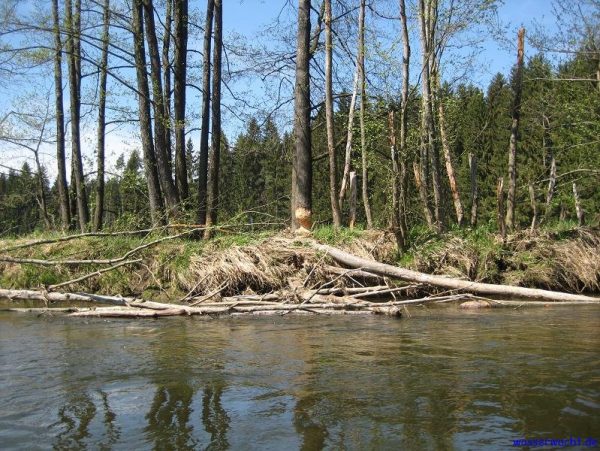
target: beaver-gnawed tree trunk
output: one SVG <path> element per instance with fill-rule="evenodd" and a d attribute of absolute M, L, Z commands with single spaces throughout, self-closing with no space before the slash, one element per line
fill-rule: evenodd
<path fill-rule="evenodd" d="M 310 76 L 309 72 L 310 54 L 310 20 L 311 0 L 299 0 L 298 11 L 298 21 L 296 67 L 295 100 L 294 109 L 295 113 L 294 130 L 296 143 L 294 163 L 295 167 L 295 187 L 292 191 L 295 193 L 292 230 L 310 230 L 312 223 L 312 163 L 310 119 Z"/>

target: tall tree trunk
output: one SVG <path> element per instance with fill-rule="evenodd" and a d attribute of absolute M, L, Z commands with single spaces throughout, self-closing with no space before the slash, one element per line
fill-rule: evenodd
<path fill-rule="evenodd" d="M 165 132 L 165 145 L 167 149 L 167 155 L 169 163 L 172 164 L 172 143 L 171 134 L 172 130 L 171 115 L 171 74 L 172 68 L 170 58 L 170 49 L 172 29 L 172 24 L 173 20 L 172 15 L 173 0 L 165 0 L 166 11 L 165 12 L 164 29 L 162 53 L 163 90 L 164 104 Z"/>
<path fill-rule="evenodd" d="M 471 196 L 471 217 L 470 221 L 471 227 L 475 228 L 477 226 L 478 212 L 478 205 L 479 201 L 478 196 L 477 173 L 477 159 L 475 155 L 470 152 L 468 156 L 469 162 L 470 174 Z"/>
<path fill-rule="evenodd" d="M 402 74 L 402 85 L 400 119 L 400 146 L 399 150 L 400 170 L 399 210 L 399 221 L 401 228 L 404 232 L 406 246 L 406 236 L 407 232 L 406 213 L 407 169 L 408 152 L 407 149 L 407 112 L 409 93 L 409 77 L 410 57 L 411 53 L 405 4 L 405 0 L 399 0 L 400 15 L 401 21 L 403 49 Z"/>
<path fill-rule="evenodd" d="M 138 104 L 140 129 L 143 153 L 145 174 L 148 188 L 150 211 L 152 223 L 156 226 L 164 223 L 163 211 L 164 207 L 161 193 L 152 132 L 150 105 L 150 95 L 147 75 L 144 42 L 143 15 L 143 0 L 134 0 L 132 11 L 132 28 L 134 44 L 134 52 L 138 93 Z"/>
<path fill-rule="evenodd" d="M 572 186 L 575 205 L 577 218 L 578 218 L 578 224 L 581 228 L 584 224 L 584 211 L 581 205 L 580 197 L 579 197 L 577 189 L 576 183 L 573 183 Z"/>
<path fill-rule="evenodd" d="M 324 16 L 326 41 L 325 42 L 325 103 L 326 119 L 327 139 L 329 162 L 329 188 L 333 223 L 335 228 L 341 227 L 341 214 L 339 205 L 337 199 L 337 182 L 336 159 L 336 153 L 334 131 L 334 117 L 333 100 L 332 77 L 332 51 L 333 47 L 332 40 L 332 19 L 331 0 L 324 0 Z"/>
<path fill-rule="evenodd" d="M 349 177 L 349 228 L 352 229 L 355 227 L 356 220 L 357 204 L 357 181 L 356 172 L 351 171 Z"/>
<path fill-rule="evenodd" d="M 365 18 L 366 0 L 361 0 L 360 4 L 359 27 L 359 38 L 358 61 L 358 65 L 360 77 L 361 94 L 360 115 L 361 145 L 362 175 L 362 194 L 363 202 L 367 224 L 367 228 L 373 228 L 373 223 L 371 209 L 368 194 L 368 163 L 366 143 L 366 133 L 365 124 L 366 104 L 367 100 L 366 93 L 365 54 Z"/>
<path fill-rule="evenodd" d="M 203 53 L 203 78 L 202 85 L 203 89 L 202 98 L 201 125 L 201 131 L 199 155 L 198 199 L 198 223 L 203 225 L 206 223 L 207 209 L 207 194 L 209 143 L 210 101 L 211 67 L 210 69 L 211 53 L 211 43 L 213 23 L 214 7 L 214 0 L 207 0 L 207 7 L 204 34 Z"/>
<path fill-rule="evenodd" d="M 432 150 L 431 134 L 432 122 L 430 103 L 429 56 L 428 19 L 426 10 L 425 0 L 419 0 L 420 30 L 420 36 L 422 52 L 422 78 L 421 82 L 422 86 L 421 129 L 421 138 L 419 160 L 419 190 L 425 218 L 429 227 L 434 227 L 433 217 L 429 202 L 429 191 L 428 187 L 429 173 L 429 161 Z"/>
<path fill-rule="evenodd" d="M 295 154 L 296 176 L 295 209 L 292 224 L 293 230 L 310 231 L 312 224 L 312 168 L 310 112 L 310 75 L 309 71 L 310 55 L 310 22 L 311 0 L 298 0 L 298 20 L 296 66 L 295 99 L 294 109 L 295 113 L 294 131 L 296 142 Z"/>
<path fill-rule="evenodd" d="M 463 216 L 464 214 L 456 177 L 450 153 L 450 147 L 446 133 L 445 126 L 445 113 L 442 99 L 440 95 L 437 102 L 439 102 L 438 107 L 439 129 L 446 168 L 453 200 L 458 226 L 461 227 L 463 223 Z"/>
<path fill-rule="evenodd" d="M 550 172 L 546 199 L 545 216 L 546 221 L 551 213 L 552 202 L 554 195 L 556 185 L 557 173 L 556 158 L 552 155 L 551 159 Z"/>
<path fill-rule="evenodd" d="M 68 32 L 67 45 L 69 76 L 71 120 L 71 135 L 72 159 L 74 167 L 75 183 L 77 198 L 77 208 L 79 224 L 81 231 L 84 232 L 89 221 L 89 213 L 83 168 L 81 149 L 80 126 L 81 86 L 81 65 L 80 28 L 81 0 L 75 0 L 74 11 L 72 1 L 66 0 L 65 3 L 67 28 Z"/>
<path fill-rule="evenodd" d="M 356 101 L 358 90 L 358 81 L 359 79 L 358 66 L 355 75 L 353 85 L 353 90 L 350 103 L 348 116 L 347 133 L 344 162 L 343 174 L 340 186 L 340 191 L 338 196 L 338 200 L 340 211 L 343 211 L 343 202 L 346 192 L 349 187 L 349 177 L 351 169 L 352 141 L 353 143 L 353 126 Z"/>
<path fill-rule="evenodd" d="M 517 177 L 517 164 L 516 160 L 517 150 L 518 131 L 520 118 L 521 103 L 524 50 L 524 39 L 525 31 L 522 27 L 518 33 L 518 46 L 517 65 L 515 79 L 515 90 L 512 111 L 512 123 L 509 149 L 508 170 L 508 176 L 509 180 L 507 200 L 506 225 L 510 230 L 514 230 L 515 220 L 515 204 Z"/>
<path fill-rule="evenodd" d="M 62 80 L 62 47 L 60 27 L 60 20 L 58 6 L 58 0 L 52 0 L 55 51 L 54 64 L 54 76 L 56 111 L 56 142 L 57 164 L 57 180 L 59 199 L 59 205 L 61 224 L 63 231 L 67 230 L 70 226 L 71 219 L 70 214 L 69 195 L 66 174 L 65 143 L 65 130 Z"/>
<path fill-rule="evenodd" d="M 98 127 L 97 134 L 97 174 L 96 197 L 96 205 L 93 228 L 95 232 L 102 229 L 103 225 L 104 204 L 105 196 L 105 182 L 104 178 L 105 174 L 105 137 L 106 123 L 105 119 L 106 101 L 107 75 L 109 39 L 110 15 L 110 0 L 105 0 L 104 5 L 102 54 L 100 65 L 99 96 Z"/>
<path fill-rule="evenodd" d="M 209 227 L 217 224 L 217 218 L 219 198 L 219 172 L 220 156 L 221 134 L 221 81 L 222 35 L 222 0 L 214 0 L 214 46 L 213 65 L 212 88 L 212 116 L 211 147 L 209 167 L 209 176 L 207 190 L 207 205 L 208 213 L 206 222 L 206 226 Z M 205 231 L 205 238 L 211 237 L 211 231 L 208 227 Z"/>
<path fill-rule="evenodd" d="M 504 195 L 504 181 L 503 177 L 499 177 L 497 185 L 497 219 L 499 231 L 503 242 L 505 241 L 506 237 L 505 208 Z"/>
<path fill-rule="evenodd" d="M 405 232 L 401 226 L 400 215 L 400 174 L 398 162 L 398 154 L 396 146 L 395 118 L 394 111 L 390 110 L 388 114 L 388 125 L 390 148 L 390 152 L 392 163 L 392 202 L 391 223 L 391 227 L 394 234 L 399 252 L 402 253 L 405 251 Z"/>
<path fill-rule="evenodd" d="M 535 191 L 532 183 L 528 183 L 528 189 L 530 197 L 530 202 L 532 210 L 532 219 L 530 228 L 530 232 L 533 233 L 538 223 L 538 212 Z"/>
<path fill-rule="evenodd" d="M 180 200 L 186 200 L 189 196 L 189 189 L 187 175 L 185 132 L 186 85 L 187 55 L 188 27 L 188 0 L 176 0 L 174 5 L 175 44 L 174 61 L 174 109 L 175 131 L 175 163 L 176 185 Z"/>
<path fill-rule="evenodd" d="M 173 181 L 172 172 L 172 168 L 167 155 L 168 151 L 165 140 L 166 126 L 164 112 L 165 111 L 162 85 L 161 64 L 155 25 L 153 0 L 143 0 L 146 35 L 151 72 L 151 78 L 153 90 L 155 154 L 157 162 L 159 178 L 167 209 L 170 216 L 177 214 L 178 195 Z"/>

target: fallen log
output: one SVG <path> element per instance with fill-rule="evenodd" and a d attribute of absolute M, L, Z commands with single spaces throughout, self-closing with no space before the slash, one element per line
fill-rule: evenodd
<path fill-rule="evenodd" d="M 451 290 L 459 290 L 464 292 L 485 295 L 489 295 L 558 302 L 563 301 L 579 302 L 584 301 L 600 301 L 600 299 L 589 296 L 522 287 L 475 282 L 435 275 L 431 275 L 362 258 L 327 245 L 311 242 L 313 247 L 326 253 L 339 263 L 351 268 L 360 268 L 368 272 L 415 283 L 420 283 Z"/>

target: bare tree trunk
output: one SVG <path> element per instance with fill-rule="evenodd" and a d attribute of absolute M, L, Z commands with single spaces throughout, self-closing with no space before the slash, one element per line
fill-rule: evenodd
<path fill-rule="evenodd" d="M 209 168 L 209 174 L 207 196 L 208 213 L 206 223 L 205 238 L 209 238 L 211 234 L 210 226 L 217 225 L 217 219 L 219 196 L 219 170 L 220 156 L 221 134 L 221 74 L 222 40 L 222 0 L 214 0 L 214 45 L 213 66 L 212 89 L 212 129 L 211 138 L 212 138 Z"/>
<path fill-rule="evenodd" d="M 165 5 L 166 9 L 165 13 L 164 28 L 162 55 L 162 63 L 164 99 L 165 136 L 165 145 L 167 149 L 167 157 L 170 165 L 172 163 L 172 144 L 171 133 L 172 129 L 171 116 L 171 74 L 172 68 L 170 58 L 170 49 L 173 17 L 172 19 L 172 12 L 173 0 L 165 0 Z"/>
<path fill-rule="evenodd" d="M 537 204 L 535 196 L 535 191 L 532 183 L 528 183 L 528 188 L 530 197 L 530 201 L 532 209 L 533 214 L 531 224 L 530 231 L 532 234 L 537 226 L 538 220 L 538 213 Z"/>
<path fill-rule="evenodd" d="M 554 156 L 552 156 L 551 159 L 550 174 L 546 199 L 545 216 L 546 220 L 548 219 L 551 213 L 551 206 L 555 190 L 556 183 L 557 173 L 556 161 Z"/>
<path fill-rule="evenodd" d="M 357 200 L 357 181 L 356 172 L 351 171 L 349 177 L 349 228 L 352 229 L 355 227 L 356 222 Z"/>
<path fill-rule="evenodd" d="M 97 137 L 97 174 L 96 197 L 96 206 L 93 227 L 94 231 L 100 231 L 103 226 L 105 179 L 105 137 L 106 123 L 105 119 L 106 101 L 107 75 L 109 39 L 110 15 L 110 0 L 105 0 L 104 5 L 103 32 L 102 53 L 100 65 L 99 96 L 98 124 Z"/>
<path fill-rule="evenodd" d="M 469 160 L 470 175 L 471 195 L 471 217 L 470 221 L 471 227 L 475 228 L 477 226 L 479 197 L 478 196 L 477 171 L 477 159 L 475 155 L 470 152 L 468 156 Z"/>
<path fill-rule="evenodd" d="M 578 220 L 578 224 L 581 228 L 584 224 L 584 211 L 581 205 L 580 198 L 578 194 L 576 183 L 573 183 L 572 187 L 575 204 L 576 212 Z"/>
<path fill-rule="evenodd" d="M 151 72 L 151 78 L 153 90 L 155 152 L 160 183 L 169 215 L 177 215 L 178 196 L 172 176 L 172 168 L 169 162 L 165 140 L 166 128 L 164 113 L 165 110 L 162 85 L 161 64 L 155 25 L 153 0 L 143 0 L 146 35 Z"/>
<path fill-rule="evenodd" d="M 498 179 L 497 190 L 497 218 L 499 230 L 502 240 L 505 241 L 506 237 L 505 209 L 504 200 L 504 180 L 502 177 Z"/>
<path fill-rule="evenodd" d="M 342 180 L 338 197 L 339 206 L 341 212 L 343 209 L 343 201 L 349 186 L 349 178 L 351 167 L 352 144 L 353 138 L 353 127 L 355 108 L 358 89 L 358 81 L 359 77 L 358 68 L 356 69 L 353 85 L 353 90 L 350 103 L 348 117 L 347 134 L 344 163 L 344 168 Z"/>
<path fill-rule="evenodd" d="M 186 200 L 189 196 L 189 189 L 187 177 L 185 135 L 186 82 L 187 58 L 188 24 L 188 0 L 177 0 L 174 5 L 175 44 L 174 63 L 174 110 L 175 132 L 175 168 L 177 191 L 181 200 Z"/>
<path fill-rule="evenodd" d="M 144 167 L 148 190 L 151 219 L 154 226 L 160 225 L 164 223 L 163 209 L 163 201 L 161 193 L 156 160 L 152 135 L 152 131 L 150 107 L 150 97 L 146 66 L 146 61 L 144 45 L 143 12 L 143 0 L 134 0 L 132 11 L 132 27 L 134 46 L 134 52 L 138 93 L 138 102 L 140 129 L 144 161 Z"/>
<path fill-rule="evenodd" d="M 77 208 L 79 224 L 81 231 L 84 232 L 89 221 L 89 213 L 83 168 L 81 149 L 80 126 L 81 86 L 81 65 L 80 28 L 81 0 L 75 0 L 75 9 L 73 12 L 73 5 L 71 0 L 65 0 L 67 31 L 68 29 L 67 48 L 68 58 L 70 95 L 72 159 L 74 167 L 75 183 L 77 198 Z"/>
<path fill-rule="evenodd" d="M 365 124 L 366 104 L 367 100 L 366 93 L 366 84 L 365 65 L 364 61 L 365 57 L 365 16 L 366 0 L 361 0 L 360 4 L 359 33 L 358 66 L 360 77 L 361 94 L 360 115 L 361 145 L 362 173 L 362 194 L 363 202 L 367 224 L 367 228 L 373 228 L 373 223 L 371 209 L 368 194 L 368 163 L 366 143 L 366 133 Z"/>
<path fill-rule="evenodd" d="M 405 250 L 405 231 L 402 226 L 400 218 L 400 178 L 398 162 L 398 155 L 396 147 L 395 119 L 394 111 L 390 110 L 388 114 L 389 139 L 390 143 L 390 151 L 392 163 L 392 201 L 391 226 L 396 239 L 398 250 L 402 254 Z"/>
<path fill-rule="evenodd" d="M 404 232 L 406 246 L 406 236 L 407 232 L 406 213 L 407 169 L 407 165 L 408 155 L 406 138 L 407 132 L 407 113 L 409 93 L 409 78 L 410 54 L 411 54 L 405 3 L 405 0 L 399 0 L 400 15 L 402 31 L 403 51 L 402 74 L 402 85 L 400 119 L 400 146 L 399 150 L 400 166 L 400 181 L 399 204 L 399 223 L 401 228 Z"/>
<path fill-rule="evenodd" d="M 507 200 L 506 225 L 510 230 L 514 229 L 515 221 L 515 204 L 517 177 L 517 164 L 516 160 L 517 148 L 518 132 L 520 116 L 522 87 L 522 79 L 524 52 L 524 39 L 525 29 L 521 28 L 518 34 L 518 47 L 517 64 L 515 80 L 515 90 L 512 111 L 512 121 L 509 151 L 508 170 L 509 182 Z"/>
<path fill-rule="evenodd" d="M 43 120 L 38 141 L 35 149 L 33 150 L 36 167 L 39 194 L 39 204 L 44 221 L 46 230 L 51 230 L 52 226 L 52 222 L 48 213 L 47 203 L 47 199 L 43 174 L 43 169 L 39 158 L 39 154 L 45 131 L 49 118 L 49 109 L 47 109 L 45 118 Z"/>
<path fill-rule="evenodd" d="M 198 223 L 202 225 L 206 224 L 207 208 L 207 199 L 208 167 L 209 145 L 210 99 L 211 71 L 210 63 L 211 59 L 211 41 L 213 25 L 214 5 L 214 0 L 207 0 L 207 8 L 205 24 L 203 47 L 203 78 L 202 85 L 203 89 L 202 98 L 201 125 L 201 133 L 199 155 L 198 200 Z"/>
<path fill-rule="evenodd" d="M 59 199 L 59 205 L 61 224 L 63 231 L 67 230 L 70 226 L 71 219 L 70 214 L 69 195 L 66 174 L 65 143 L 65 130 L 62 80 L 62 47 L 60 27 L 60 20 L 58 8 L 58 0 L 52 0 L 55 51 L 54 64 L 54 79 L 55 91 L 56 113 L 56 141 L 57 163 L 57 180 Z"/>
<path fill-rule="evenodd" d="M 439 128 L 446 169 L 453 199 L 454 207 L 457 218 L 457 223 L 460 228 L 463 224 L 463 216 L 464 214 L 456 177 L 450 153 L 450 145 L 449 145 L 445 129 L 445 113 L 443 103 L 440 95 L 438 109 Z"/>
<path fill-rule="evenodd" d="M 421 167 L 417 162 L 413 162 L 413 171 L 416 185 L 423 208 L 424 216 L 429 227 L 432 227 L 433 223 L 433 219 L 431 213 L 431 211 L 428 205 L 427 190 L 422 179 L 422 175 L 423 171 Z"/>
<path fill-rule="evenodd" d="M 333 47 L 332 40 L 332 19 L 331 0 L 324 0 L 325 29 L 326 33 L 325 52 L 325 104 L 326 118 L 327 140 L 329 160 L 329 168 L 330 198 L 334 228 L 339 228 L 341 225 L 341 218 L 340 207 L 337 200 L 337 184 L 336 161 L 336 153 L 334 131 L 333 89 L 332 88 L 332 51 Z"/>
<path fill-rule="evenodd" d="M 429 21 L 428 15 L 426 11 L 425 0 L 419 0 L 420 26 L 420 33 L 422 53 L 422 81 L 421 136 L 419 165 L 420 195 L 426 220 L 429 227 L 434 227 L 433 216 L 430 209 L 429 200 L 428 183 L 429 177 L 429 162 L 433 149 L 433 144 L 431 141 L 433 134 L 431 131 L 432 126 L 429 69 L 430 50 L 428 33 Z M 439 210 L 436 216 L 436 224 L 439 214 Z"/>
<path fill-rule="evenodd" d="M 298 21 L 296 67 L 295 100 L 294 108 L 295 114 L 294 132 L 296 140 L 295 158 L 296 180 L 295 205 L 293 227 L 302 232 L 310 231 L 312 224 L 312 163 L 310 109 L 310 74 L 309 70 L 310 62 L 310 22 L 311 0 L 298 0 Z"/>

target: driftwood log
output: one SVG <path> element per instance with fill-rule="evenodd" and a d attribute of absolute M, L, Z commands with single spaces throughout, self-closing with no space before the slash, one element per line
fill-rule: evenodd
<path fill-rule="evenodd" d="M 351 268 L 357 268 L 372 273 L 409 282 L 427 284 L 437 287 L 485 296 L 498 296 L 542 301 L 561 302 L 565 301 L 578 302 L 600 302 L 599 298 L 576 294 L 513 286 L 474 282 L 437 275 L 431 275 L 386 264 L 362 258 L 333 247 L 313 242 L 312 246 L 321 251 L 325 252 L 339 263 Z"/>

